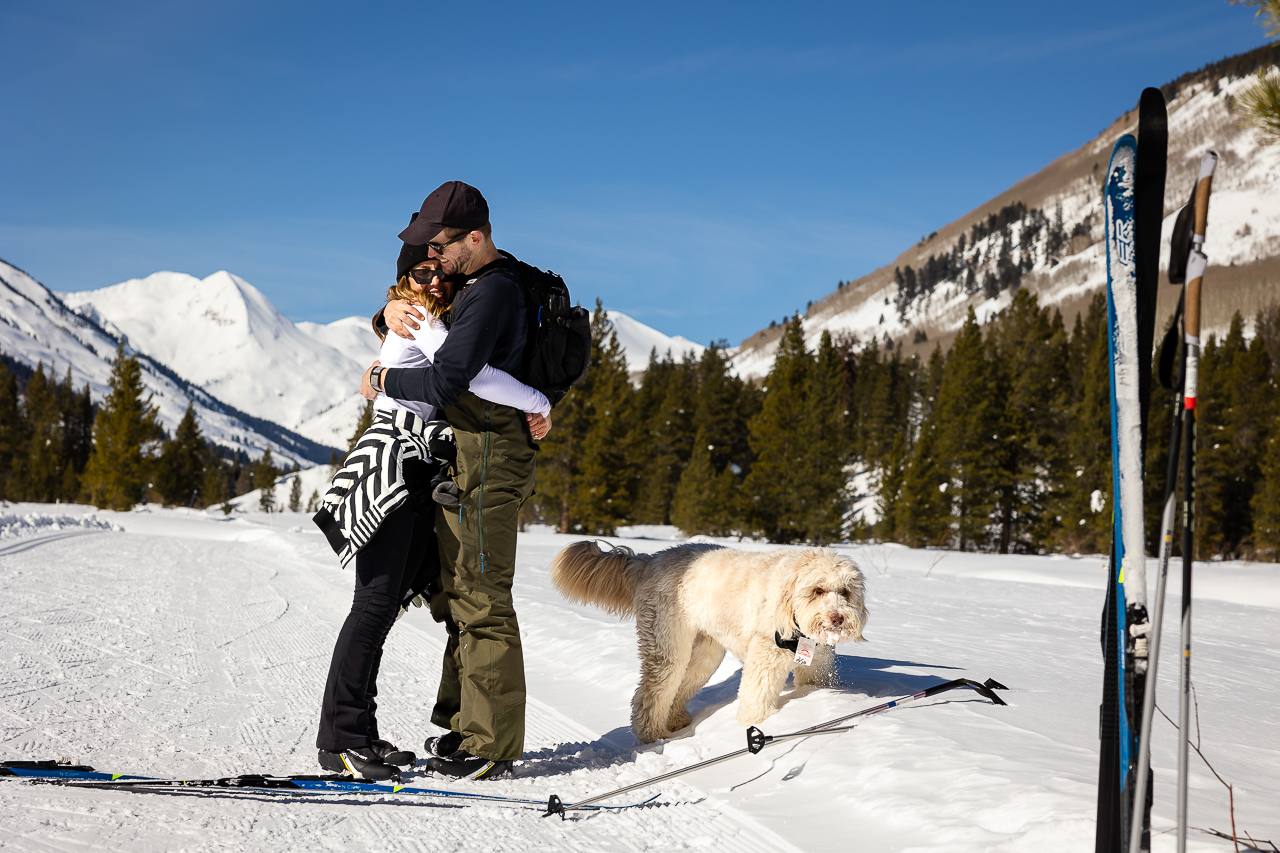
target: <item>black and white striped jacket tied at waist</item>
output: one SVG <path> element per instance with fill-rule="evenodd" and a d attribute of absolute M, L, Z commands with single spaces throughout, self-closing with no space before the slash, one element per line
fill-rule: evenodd
<path fill-rule="evenodd" d="M 404 503 L 410 495 L 401 470 L 404 459 L 431 460 L 431 443 L 452 440 L 452 431 L 444 420 L 425 421 L 411 411 L 377 411 L 371 426 L 362 434 L 323 498 L 322 507 L 312 519 L 324 533 L 344 567 L 373 537 L 385 517 Z"/>

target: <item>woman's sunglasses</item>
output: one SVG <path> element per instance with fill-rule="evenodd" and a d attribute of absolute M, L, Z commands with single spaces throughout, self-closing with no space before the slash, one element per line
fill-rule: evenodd
<path fill-rule="evenodd" d="M 407 273 L 415 282 L 425 285 L 430 283 L 434 279 L 438 277 L 443 278 L 443 274 L 440 269 L 424 268 L 412 269 Z"/>

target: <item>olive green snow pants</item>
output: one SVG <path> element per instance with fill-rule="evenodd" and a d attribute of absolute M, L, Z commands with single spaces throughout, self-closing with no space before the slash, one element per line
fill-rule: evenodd
<path fill-rule="evenodd" d="M 448 637 L 437 701 L 431 717 L 432 723 L 463 734 L 462 750 L 493 760 L 519 759 L 523 753 L 526 693 L 521 639 L 512 597 L 519 511 L 534 487 L 535 449 L 522 412 L 513 408 L 487 402 L 466 391 L 456 405 L 444 411 L 458 443 L 456 480 L 461 498 L 461 509 L 438 508 L 436 525 L 442 566 L 441 591 L 431 599 L 432 614 L 447 626 Z"/>

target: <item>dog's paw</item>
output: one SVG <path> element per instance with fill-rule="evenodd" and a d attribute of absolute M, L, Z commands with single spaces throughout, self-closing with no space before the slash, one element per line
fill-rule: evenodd
<path fill-rule="evenodd" d="M 671 712 L 667 721 L 667 728 L 672 732 L 684 729 L 692 723 L 692 716 L 682 709 L 676 709 Z"/>
<path fill-rule="evenodd" d="M 633 725 L 632 728 L 633 733 L 641 744 L 647 744 L 659 740 L 665 739 L 671 736 L 671 731 L 660 727 L 650 727 Z"/>
<path fill-rule="evenodd" d="M 770 707 L 755 707 L 744 704 L 740 706 L 737 716 L 737 721 L 739 725 L 746 727 L 760 724 L 774 714 L 778 709 Z"/>

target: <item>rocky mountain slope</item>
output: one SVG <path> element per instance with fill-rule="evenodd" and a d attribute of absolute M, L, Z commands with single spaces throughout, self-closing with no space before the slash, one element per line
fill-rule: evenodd
<path fill-rule="evenodd" d="M 807 340 L 815 345 L 823 331 L 857 337 L 858 341 L 923 353 L 941 342 L 945 347 L 973 307 L 981 321 L 1007 306 L 1016 287 L 1032 288 L 1043 303 L 1060 307 L 1067 324 L 1106 283 L 1101 189 L 1114 141 L 1123 134 L 1136 132 L 1136 108 L 1118 118 L 1094 140 L 1061 157 L 959 219 L 940 228 L 880 269 L 846 284 L 811 305 L 803 318 Z M 1221 157 L 1213 187 L 1206 246 L 1210 261 L 1205 288 L 1204 319 L 1207 329 L 1224 331 L 1234 310 L 1249 316 L 1280 297 L 1280 144 L 1269 143 L 1258 131 L 1239 127 L 1232 113 L 1233 97 L 1249 84 L 1253 69 L 1280 64 L 1280 45 L 1272 45 L 1207 66 L 1163 86 L 1169 109 L 1169 147 L 1162 268 L 1167 270 L 1168 238 L 1174 216 L 1189 196 L 1202 153 L 1212 147 Z M 773 325 L 742 341 L 733 363 L 741 376 L 761 377 L 770 369 L 782 327 Z M 1161 318 L 1171 315 L 1179 290 L 1161 288 Z"/>

